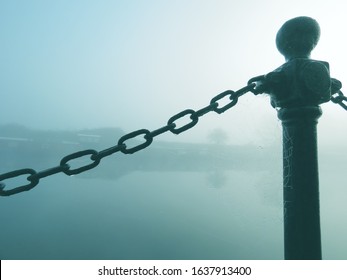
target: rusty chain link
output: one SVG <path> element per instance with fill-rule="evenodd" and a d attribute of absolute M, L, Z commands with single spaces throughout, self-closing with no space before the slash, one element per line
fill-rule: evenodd
<path fill-rule="evenodd" d="M 0 196 L 8 196 L 30 190 L 36 186 L 42 178 L 50 176 L 59 173 L 63 173 L 70 176 L 81 173 L 96 167 L 100 163 L 103 158 L 118 152 L 125 154 L 132 154 L 147 147 L 152 143 L 154 138 L 169 131 L 175 134 L 179 134 L 195 126 L 198 122 L 200 117 L 212 111 L 219 114 L 223 113 L 237 104 L 238 98 L 248 92 L 256 94 L 262 93 L 262 81 L 265 76 L 258 76 L 250 80 L 246 86 L 236 91 L 228 90 L 221 93 L 212 98 L 209 105 L 198 110 L 187 109 L 180 112 L 170 118 L 165 126 L 152 131 L 146 129 L 142 129 L 131 132 L 121 137 L 118 141 L 117 145 L 111 147 L 100 151 L 89 149 L 73 153 L 62 158 L 58 166 L 38 172 L 32 169 L 21 169 L 6 173 L 0 175 Z M 27 175 L 27 179 L 29 183 L 5 191 L 5 186 L 4 180 L 17 177 Z M 72 169 L 69 162 L 83 157 L 89 157 L 90 161 L 88 164 Z M 140 136 L 144 137 L 141 143 L 131 147 L 128 146 L 127 141 Z M 191 120 L 178 128 L 177 121 L 187 116 Z M 224 106 L 220 106 L 222 99 L 226 99 Z"/>

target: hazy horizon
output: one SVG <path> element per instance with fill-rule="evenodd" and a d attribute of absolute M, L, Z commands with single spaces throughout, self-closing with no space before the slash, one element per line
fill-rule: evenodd
<path fill-rule="evenodd" d="M 142 0 L 116 1 L 109 0 L 91 1 L 2 0 L 0 4 L 0 91 L 3 103 L 0 115 L 0 128 L 12 123 L 40 132 L 74 131 L 107 128 L 119 128 L 119 133 L 127 133 L 144 128 L 152 131 L 166 125 L 169 118 L 186 109 L 198 110 L 208 105 L 213 97 L 226 90 L 237 90 L 245 86 L 250 78 L 270 72 L 286 62 L 275 46 L 276 33 L 285 21 L 298 16 L 310 16 L 317 20 L 321 28 L 321 37 L 310 58 L 329 62 L 331 75 L 343 83 L 342 91 L 347 95 L 345 64 L 346 48 L 345 27 L 347 23 L 344 1 L 274 1 L 183 0 L 173 1 Z M 150 147 L 133 155 L 115 155 L 103 160 L 99 167 L 80 176 L 55 175 L 44 179 L 33 190 L 9 197 L 0 197 L 0 215 L 2 223 L 0 234 L 0 259 L 254 259 L 283 259 L 282 162 L 282 128 L 275 109 L 271 107 L 268 96 L 248 93 L 240 98 L 236 106 L 220 115 L 212 112 L 203 116 L 195 127 L 179 135 L 168 133 L 158 136 Z M 347 259 L 346 188 L 344 173 L 346 169 L 347 112 L 338 105 L 329 102 L 321 105 L 323 114 L 318 123 L 318 137 L 323 259 Z M 78 146 L 74 139 L 66 151 L 58 145 L 23 149 L 1 140 L 1 169 L 21 166 L 47 168 L 59 163 L 61 156 L 92 146 L 87 143 Z M 210 154 L 198 145 L 208 145 L 216 132 L 223 136 L 213 141 L 221 141 L 231 149 Z M 160 146 L 163 141 L 171 143 L 192 143 L 184 149 Z M 26 137 L 21 131 L 16 137 Z"/>

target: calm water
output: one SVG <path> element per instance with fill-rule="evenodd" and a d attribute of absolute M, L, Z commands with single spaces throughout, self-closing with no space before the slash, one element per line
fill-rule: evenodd
<path fill-rule="evenodd" d="M 0 203 L 1 226 L 0 235 L 0 259 L 283 259 L 282 201 L 281 178 L 280 169 L 270 171 L 244 171 L 238 170 L 202 172 L 148 172 L 134 171 L 115 180 L 69 177 L 61 174 L 43 179 L 36 188 L 28 192 L 10 197 L 2 197 Z M 344 221 L 346 217 L 344 180 L 341 172 L 328 166 L 322 166 L 321 185 L 321 208 L 323 255 L 324 259 L 347 259 L 346 237 L 347 227 Z"/>
<path fill-rule="evenodd" d="M 225 173 L 163 172 L 134 172 L 115 181 L 105 180 L 71 178 L 60 175 L 44 180 L 35 190 L 16 196 L 1 199 L 2 228 L 0 234 L 1 249 L 0 258 L 5 259 L 240 259 L 282 259 L 282 233 L 281 208 L 276 196 L 265 193 L 267 187 L 261 184 L 269 179 L 265 173 L 230 172 Z"/>

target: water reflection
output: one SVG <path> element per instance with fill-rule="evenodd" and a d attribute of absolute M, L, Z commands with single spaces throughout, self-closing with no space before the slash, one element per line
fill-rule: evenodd
<path fill-rule="evenodd" d="M 220 171 L 216 170 L 215 171 L 209 172 L 207 175 L 207 185 L 214 188 L 221 188 L 225 186 L 227 182 L 227 177 L 224 171 Z"/>
<path fill-rule="evenodd" d="M 278 195 L 281 191 L 281 158 L 273 148 L 263 149 L 253 146 L 236 146 L 209 144 L 173 143 L 158 141 L 145 150 L 130 156 L 119 154 L 104 159 L 98 167 L 85 173 L 72 177 L 59 174 L 43 179 L 35 189 L 13 197 L 1 198 L 0 213 L 2 224 L 0 235 L 0 259 L 283 259 L 282 211 Z M 117 130 L 98 130 L 99 135 L 108 131 L 111 137 L 89 137 L 85 135 L 96 135 L 95 131 L 72 133 L 51 132 L 41 133 L 25 130 L 20 133 L 2 134 L 0 153 L 1 169 L 32 167 L 40 169 L 56 165 L 62 155 L 86 148 L 105 149 L 115 141 Z M 31 139 L 30 141 L 18 141 L 18 138 Z M 70 137 L 62 142 L 61 135 Z M 326 223 L 332 224 L 331 219 L 325 219 Z M 334 202 L 342 196 L 334 197 Z M 21 131 L 18 127 L 12 131 Z M 1 128 L 2 133 L 7 129 Z"/>

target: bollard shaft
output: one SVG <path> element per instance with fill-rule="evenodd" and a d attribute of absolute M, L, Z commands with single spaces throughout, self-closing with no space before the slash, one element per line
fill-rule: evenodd
<path fill-rule="evenodd" d="M 284 209 L 284 235 L 285 259 L 290 260 L 315 260 L 322 259 L 319 206 L 319 188 L 318 167 L 317 144 L 317 132 L 316 127 L 318 119 L 322 113 L 319 106 L 307 106 L 305 107 L 279 109 L 278 116 L 282 121 L 283 131 L 283 187 Z"/>
<path fill-rule="evenodd" d="M 311 52 L 318 42 L 320 34 L 320 27 L 314 19 L 307 17 L 297 17 L 286 22 L 277 33 L 276 42 L 277 48 L 286 57 L 286 63 L 265 76 L 266 92 L 271 96 L 271 103 L 278 111 L 278 118 L 282 121 L 283 131 L 283 183 L 284 213 L 284 255 L 286 260 L 315 260 L 322 259 L 319 199 L 319 189 L 317 143 L 317 127 L 318 119 L 322 114 L 319 104 L 327 102 L 331 99 L 331 82 L 329 66 L 328 62 L 309 59 Z"/>

